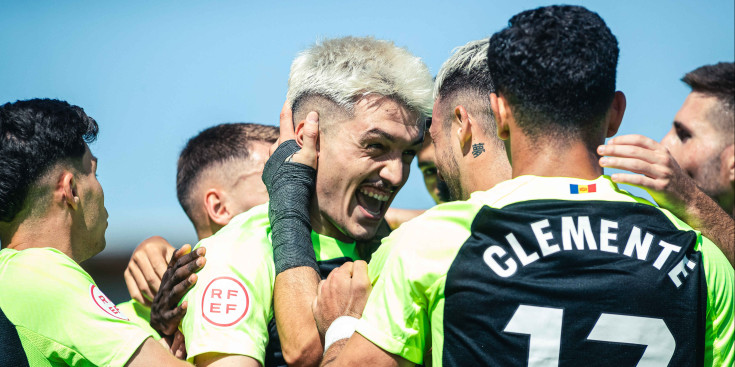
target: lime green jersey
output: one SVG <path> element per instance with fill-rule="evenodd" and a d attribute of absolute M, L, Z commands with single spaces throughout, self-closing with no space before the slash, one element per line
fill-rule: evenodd
<path fill-rule="evenodd" d="M 153 336 L 131 322 L 100 290 L 87 272 L 65 254 L 53 248 L 33 248 L 20 251 L 9 249 L 0 250 L 0 306 L 17 330 L 27 355 L 43 355 L 51 366 L 124 366 L 146 338 Z"/>
<path fill-rule="evenodd" d="M 195 248 L 207 247 L 207 264 L 198 274 L 198 281 L 182 300 L 188 301 L 188 308 L 181 325 L 185 338 L 188 357 L 191 362 L 198 355 L 206 353 L 232 354 L 248 356 L 267 366 L 266 347 L 269 341 L 269 324 L 273 317 L 272 299 L 275 280 L 275 269 L 271 239 L 271 229 L 268 217 L 268 204 L 263 204 L 237 216 L 211 237 L 201 240 Z M 312 241 L 318 262 L 337 258 L 359 259 L 354 243 L 343 243 L 329 237 L 312 232 Z"/>
<path fill-rule="evenodd" d="M 150 320 L 151 308 L 133 299 L 130 300 L 117 305 L 118 309 L 129 318 L 129 320 L 153 336 L 155 340 L 159 340 L 161 337 L 150 325 Z"/>
<path fill-rule="evenodd" d="M 429 352 L 434 366 L 483 365 L 536 365 L 541 362 L 556 365 L 585 365 L 614 366 L 652 363 L 658 365 L 734 365 L 733 270 L 717 246 L 669 213 L 623 191 L 605 176 L 593 181 L 565 178 L 523 176 L 500 184 L 488 191 L 474 193 L 469 200 L 438 205 L 393 232 L 374 255 L 369 267 L 373 289 L 356 331 L 384 350 L 420 364 Z"/>

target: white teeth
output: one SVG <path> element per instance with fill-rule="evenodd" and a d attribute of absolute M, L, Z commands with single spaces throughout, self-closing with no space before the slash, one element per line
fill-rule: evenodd
<path fill-rule="evenodd" d="M 370 192 L 363 189 L 360 189 L 360 192 L 365 195 L 373 198 L 377 200 L 382 201 L 384 202 L 389 200 L 390 196 L 388 195 L 383 195 L 375 193 Z"/>

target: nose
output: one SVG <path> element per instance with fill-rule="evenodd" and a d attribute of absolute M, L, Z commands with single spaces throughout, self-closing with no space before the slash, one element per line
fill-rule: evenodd
<path fill-rule="evenodd" d="M 410 164 L 405 164 L 400 156 L 385 161 L 384 165 L 380 171 L 380 177 L 385 181 L 393 186 L 402 186 L 405 182 L 409 173 Z"/>
<path fill-rule="evenodd" d="M 674 148 L 676 140 L 676 133 L 673 128 L 664 136 L 660 143 L 670 151 Z"/>

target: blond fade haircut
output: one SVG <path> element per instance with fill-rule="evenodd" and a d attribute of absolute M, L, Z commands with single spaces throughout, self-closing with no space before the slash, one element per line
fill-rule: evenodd
<path fill-rule="evenodd" d="M 440 104 L 463 104 L 467 108 L 473 107 L 475 113 L 485 118 L 480 125 L 484 133 L 489 136 L 495 136 L 497 127 L 490 105 L 489 96 L 494 90 L 493 84 L 488 65 L 488 53 L 489 43 L 487 38 L 470 42 L 453 50 L 453 54 L 442 65 L 436 77 L 433 93 L 434 99 L 441 99 Z M 499 147 L 503 143 L 498 139 L 493 139 Z M 450 120 L 448 114 L 443 122 L 447 124 Z"/>
<path fill-rule="evenodd" d="M 350 114 L 354 113 L 354 106 L 361 98 L 370 94 L 376 94 L 393 98 L 411 110 L 425 116 L 431 115 L 432 105 L 432 79 L 428 69 L 421 59 L 413 55 L 403 48 L 397 47 L 393 42 L 367 37 L 344 37 L 321 41 L 299 54 L 293 62 L 291 68 L 287 98 L 292 108 L 301 100 L 311 97 L 324 97 Z"/>

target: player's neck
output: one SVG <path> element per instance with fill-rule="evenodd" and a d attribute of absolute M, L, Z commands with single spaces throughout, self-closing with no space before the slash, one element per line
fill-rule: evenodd
<path fill-rule="evenodd" d="M 546 177 L 566 177 L 593 180 L 603 174 L 603 170 L 599 165 L 599 157 L 595 152 L 590 150 L 587 145 L 582 142 L 556 142 L 544 143 L 536 141 L 532 141 L 524 136 L 519 139 L 514 136 L 511 143 L 512 165 L 512 178 L 524 175 L 532 175 Z"/>
<path fill-rule="evenodd" d="M 65 225 L 63 218 L 57 218 L 53 216 L 47 216 L 36 218 L 28 218 L 17 223 L 9 224 L 9 228 L 3 228 L 1 240 L 4 248 L 14 249 L 19 251 L 31 248 L 44 248 L 48 247 L 57 249 L 76 261 L 73 252 L 71 230 L 69 224 Z"/>
<path fill-rule="evenodd" d="M 354 240 L 345 234 L 330 221 L 326 216 L 322 214 L 318 207 L 318 202 L 315 196 L 310 206 L 310 220 L 313 231 L 321 235 L 327 236 L 346 243 L 354 242 Z"/>

